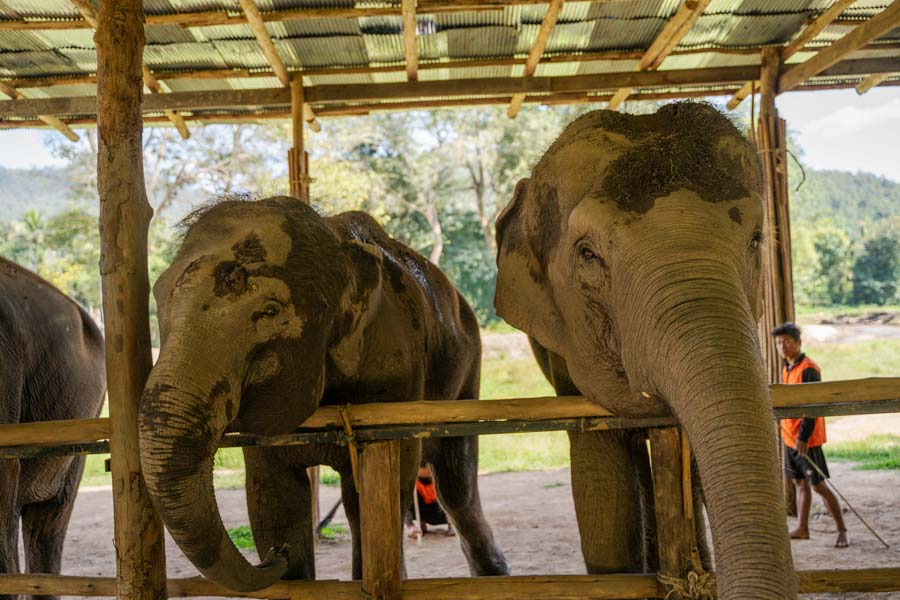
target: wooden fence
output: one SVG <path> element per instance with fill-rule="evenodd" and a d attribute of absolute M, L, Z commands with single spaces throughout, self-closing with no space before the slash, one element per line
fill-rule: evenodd
<path fill-rule="evenodd" d="M 640 575 L 532 576 L 399 580 L 401 528 L 391 503 L 393 495 L 384 486 L 399 482 L 399 466 L 395 460 L 398 439 L 557 430 L 587 431 L 643 427 L 650 428 L 653 460 L 661 477 L 654 481 L 660 547 L 678 548 L 689 542 L 683 525 L 692 515 L 689 498 L 688 455 L 675 421 L 664 415 L 639 419 L 619 419 L 580 396 L 496 400 L 387 403 L 352 406 L 349 411 L 355 441 L 362 445 L 360 472 L 362 499 L 368 529 L 374 534 L 363 537 L 364 564 L 368 564 L 363 581 L 324 581 L 280 582 L 264 590 L 248 594 L 229 591 L 201 578 L 167 580 L 168 597 L 200 596 L 325 599 L 402 598 L 412 599 L 509 598 L 664 598 L 670 590 L 653 574 Z M 775 385 L 769 387 L 776 417 L 823 416 L 900 412 L 900 378 L 874 378 L 793 386 Z M 0 426 L 0 458 L 30 458 L 50 455 L 108 453 L 111 427 L 108 418 Z M 800 593 L 900 591 L 900 566 L 882 569 L 798 571 Z M 43 574 L 13 575 L 0 575 L 0 594 L 55 594 L 77 596 L 116 596 L 116 578 L 59 576 Z M 316 442 L 345 442 L 346 435 L 338 407 L 322 407 L 294 434 L 271 437 L 231 434 L 224 437 L 220 447 L 295 445 Z M 660 557 L 660 573 L 682 578 L 686 566 L 676 563 L 681 551 Z M 392 479 L 383 477 L 385 464 L 396 473 Z M 390 550 L 386 552 L 385 540 L 396 540 Z"/>

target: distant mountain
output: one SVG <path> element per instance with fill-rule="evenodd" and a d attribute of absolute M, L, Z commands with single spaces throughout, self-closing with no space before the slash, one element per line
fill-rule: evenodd
<path fill-rule="evenodd" d="M 900 216 L 900 183 L 873 174 L 861 172 L 856 173 L 828 170 L 819 171 L 807 169 L 805 182 L 798 191 L 790 190 L 791 222 L 795 228 L 830 218 L 856 240 L 866 236 L 872 226 L 887 218 Z M 799 172 L 791 170 L 791 183 L 794 187 L 800 180 Z"/>
<path fill-rule="evenodd" d="M 34 169 L 8 169 L 0 166 L 0 220 L 18 220 L 29 210 L 39 211 L 46 215 L 50 215 L 72 207 L 73 203 L 70 192 L 70 186 L 65 179 L 64 170 L 50 167 Z"/>

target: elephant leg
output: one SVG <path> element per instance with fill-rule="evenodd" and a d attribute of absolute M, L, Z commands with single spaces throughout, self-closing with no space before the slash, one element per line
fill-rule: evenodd
<path fill-rule="evenodd" d="M 424 442 L 425 459 L 433 466 L 438 497 L 451 522 L 458 531 L 462 548 L 473 576 L 509 575 L 509 566 L 505 555 L 495 543 L 491 529 L 484 516 L 480 500 L 477 477 L 478 455 L 478 436 L 430 439 Z"/>
<path fill-rule="evenodd" d="M 262 559 L 270 548 L 287 544 L 289 548 L 289 567 L 284 579 L 315 580 L 315 562 L 311 505 L 311 486 L 305 468 L 294 467 L 279 457 L 279 450 L 246 447 L 243 451 L 245 461 L 247 502 L 251 528 L 258 553 Z"/>
<path fill-rule="evenodd" d="M 407 579 L 407 573 L 404 552 L 405 520 L 407 513 L 411 509 L 414 498 L 414 491 L 421 455 L 421 444 L 419 440 L 400 440 L 400 483 L 399 526 L 402 578 Z"/>
<path fill-rule="evenodd" d="M 630 433 L 623 431 L 600 431 L 582 433 L 570 432 L 572 489 L 583 554 L 587 570 L 591 574 L 631 572 L 642 572 L 644 567 L 643 552 L 644 541 L 641 508 L 640 478 L 634 463 Z"/>
<path fill-rule="evenodd" d="M 19 519 L 19 510 L 17 499 L 20 469 L 20 461 L 15 459 L 0 460 L 0 574 L 14 574 L 19 572 L 18 541 Z M 0 594 L 0 600 L 15 600 L 17 596 Z"/>
<path fill-rule="evenodd" d="M 355 486 L 351 469 L 348 461 L 340 470 L 342 503 L 351 533 L 352 557 L 351 567 L 353 580 L 362 580 L 362 560 L 359 494 Z"/>
<path fill-rule="evenodd" d="M 27 573 L 42 573 L 59 574 L 61 570 L 61 562 L 66 532 L 74 506 L 78 485 L 81 479 L 85 461 L 84 455 L 73 459 L 67 469 L 64 481 L 56 496 L 46 501 L 24 505 L 22 509 L 22 519 L 25 550 L 26 568 Z M 59 596 L 43 595 L 33 595 L 31 600 L 56 600 Z"/>

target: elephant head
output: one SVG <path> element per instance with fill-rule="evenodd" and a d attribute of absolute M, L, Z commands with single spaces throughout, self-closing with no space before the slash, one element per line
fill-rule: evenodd
<path fill-rule="evenodd" d="M 707 104 L 681 103 L 664 106 L 652 115 L 633 116 L 607 111 L 590 112 L 570 124 L 537 164 L 530 178 L 521 180 L 497 224 L 499 275 L 495 303 L 499 315 L 565 359 L 571 378 L 585 396 L 619 415 L 636 417 L 672 413 L 688 433 L 698 464 L 711 520 L 720 598 L 795 598 L 796 591 L 778 470 L 774 423 L 757 334 L 758 298 L 760 294 L 764 223 L 760 169 L 756 152 L 728 119 Z"/>
<path fill-rule="evenodd" d="M 373 247 L 355 241 L 342 243 L 319 215 L 293 198 L 275 198 L 253 202 L 226 201 L 196 215 L 173 262 L 154 285 L 162 340 L 160 355 L 143 393 L 139 424 L 141 461 L 148 490 L 167 528 L 186 556 L 206 577 L 235 591 L 252 591 L 271 584 L 286 572 L 286 561 L 279 552 L 271 552 L 259 567 L 251 566 L 233 546 L 222 523 L 214 495 L 212 469 L 219 440 L 227 429 L 266 436 L 291 432 L 315 411 L 322 395 L 328 365 L 352 374 L 359 354 L 367 313 L 380 296 L 380 255 Z"/>

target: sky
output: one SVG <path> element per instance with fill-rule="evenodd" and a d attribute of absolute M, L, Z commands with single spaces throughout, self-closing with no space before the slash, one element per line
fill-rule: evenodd
<path fill-rule="evenodd" d="M 862 97 L 853 90 L 845 90 L 785 93 L 777 99 L 778 108 L 796 142 L 803 151 L 802 162 L 813 168 L 872 172 L 900 183 L 900 87 L 874 88 Z M 0 131 L 0 167 L 14 168 L 59 164 L 50 155 L 43 143 L 44 136 L 60 134 L 38 131 Z"/>

